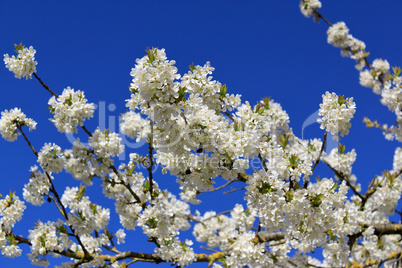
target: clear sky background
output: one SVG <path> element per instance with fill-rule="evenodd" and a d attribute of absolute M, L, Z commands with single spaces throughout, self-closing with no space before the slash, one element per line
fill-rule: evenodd
<path fill-rule="evenodd" d="M 370 90 L 359 85 L 359 77 L 354 61 L 340 56 L 340 50 L 327 44 L 326 38 L 327 25 L 323 22 L 318 24 L 304 17 L 299 10 L 299 1 L 91 1 L 49 1 L 10 1 L 0 0 L 0 54 L 14 54 L 14 44 L 20 42 L 37 50 L 37 74 L 54 91 L 60 94 L 67 86 L 84 91 L 89 101 L 106 108 L 97 110 L 96 117 L 85 124 L 92 132 L 100 122 L 110 129 L 117 129 L 118 116 L 126 111 L 125 100 L 129 98 L 130 71 L 136 59 L 144 56 L 146 47 L 165 48 L 169 59 L 176 60 L 180 75 L 186 73 L 191 63 L 202 65 L 208 60 L 215 67 L 214 78 L 227 86 L 229 93 L 240 94 L 252 104 L 269 95 L 288 112 L 294 133 L 301 137 L 303 122 L 318 109 L 324 92 L 331 91 L 356 99 L 357 108 L 350 135 L 342 139 L 348 151 L 355 147 L 358 156 L 353 171 L 366 191 L 369 180 L 386 169 L 392 169 L 393 153 L 399 143 L 385 140 L 380 130 L 366 128 L 362 121 L 365 116 L 392 125 L 396 116 L 379 103 L 379 97 Z M 344 20 L 353 36 L 365 42 L 371 63 L 376 58 L 385 58 L 393 66 L 402 64 L 402 38 L 400 33 L 402 2 L 397 0 L 376 1 L 372 0 L 347 0 L 323 1 L 322 14 L 333 23 Z M 0 70 L 0 111 L 17 107 L 38 122 L 37 130 L 27 135 L 38 151 L 45 142 L 55 142 L 66 150 L 71 144 L 64 134 L 58 133 L 48 118 L 47 102 L 50 96 L 36 80 L 17 79 L 3 66 Z M 16 142 L 10 143 L 0 139 L 0 193 L 6 195 L 11 190 L 22 198 L 22 188 L 29 180 L 29 168 L 36 163 L 36 159 L 21 136 Z M 27 229 L 40 219 L 45 222 L 59 218 L 53 204 L 46 204 L 39 208 L 28 205 L 23 221 L 16 225 L 16 233 L 28 237 Z M 243 203 L 243 192 L 222 196 L 222 191 L 215 195 L 202 196 L 202 204 L 191 209 L 205 212 L 217 206 L 217 212 L 232 208 L 236 202 Z M 139 227 L 137 232 L 128 233 L 125 249 L 153 253 Z M 0 258 L 0 267 L 28 267 L 30 263 L 26 256 L 29 251 L 28 246 L 23 246 L 23 257 L 15 259 Z M 61 194 L 66 185 L 80 185 L 65 174 L 56 175 L 55 185 Z M 317 123 L 304 130 L 304 138 L 324 137 Z M 174 177 L 159 177 L 157 182 L 177 193 Z M 91 200 L 101 200 L 101 190 L 93 186 L 89 192 Z M 125 154 L 127 160 L 129 152 L 144 152 L 145 146 L 131 146 Z M 112 215 L 114 231 L 120 228 L 117 217 Z M 98 201 L 115 211 L 110 201 Z M 320 168 L 324 175 L 333 176 L 324 169 Z M 150 267 L 147 263 L 135 267 Z M 165 263 L 157 267 L 171 267 Z M 206 267 L 205 263 L 193 267 Z"/>

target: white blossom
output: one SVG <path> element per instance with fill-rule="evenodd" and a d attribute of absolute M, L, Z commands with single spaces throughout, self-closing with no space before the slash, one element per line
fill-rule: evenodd
<path fill-rule="evenodd" d="M 299 5 L 301 11 L 304 16 L 309 17 L 313 14 L 313 10 L 316 9 L 321 8 L 321 2 L 318 0 L 301 0 Z"/>
<path fill-rule="evenodd" d="M 107 130 L 101 131 L 98 127 L 89 139 L 89 144 L 92 148 L 97 156 L 100 157 L 106 158 L 121 154 L 124 150 L 124 145 L 120 144 L 122 140 L 117 133 L 112 133 Z"/>
<path fill-rule="evenodd" d="M 129 111 L 124 114 L 123 114 L 121 119 L 120 128 L 121 132 L 131 138 L 136 138 L 137 143 L 138 142 L 142 139 L 144 139 L 148 138 L 148 134 L 150 133 L 150 123 L 149 121 L 142 118 L 141 119 L 141 115 L 132 111 Z"/>
<path fill-rule="evenodd" d="M 41 150 L 38 154 L 38 163 L 41 165 L 42 169 L 48 172 L 53 172 L 58 173 L 62 171 L 64 167 L 65 159 L 63 153 L 61 149 L 58 145 L 49 143 L 45 143 Z"/>
<path fill-rule="evenodd" d="M 24 199 L 28 202 L 34 205 L 40 206 L 41 205 L 45 202 L 43 195 L 47 195 L 49 191 L 50 187 L 50 184 L 49 179 L 46 174 L 44 174 L 40 171 L 39 171 L 37 166 L 33 166 L 30 170 L 31 173 L 29 183 L 24 185 L 23 194 Z M 50 180 L 54 178 L 50 175 L 49 174 Z"/>
<path fill-rule="evenodd" d="M 4 139 L 11 142 L 16 140 L 21 133 L 18 132 L 17 128 L 24 126 L 28 126 L 30 131 L 36 129 L 37 123 L 33 120 L 29 118 L 26 118 L 26 115 L 19 108 L 15 108 L 9 111 L 7 110 L 1 112 L 0 125 L 0 133 Z"/>
<path fill-rule="evenodd" d="M 11 193 L 5 197 L 0 198 L 0 230 L 2 230 L 8 232 L 12 229 L 17 221 L 21 220 L 24 211 L 26 207 L 23 201 L 20 201 L 19 197 L 14 194 L 15 193 Z"/>
<path fill-rule="evenodd" d="M 14 73 L 15 77 L 21 79 L 21 77 L 25 77 L 27 79 L 32 78 L 32 74 L 36 72 L 37 61 L 35 61 L 35 56 L 36 50 L 31 46 L 27 48 L 21 45 L 15 47 L 18 54 L 17 56 L 13 56 L 11 57 L 7 54 L 4 55 L 4 63 L 6 64 L 6 68 L 10 71 Z"/>
<path fill-rule="evenodd" d="M 350 121 L 354 114 L 356 106 L 352 98 L 345 98 L 334 93 L 326 92 L 323 96 L 323 102 L 320 106 L 319 112 L 319 116 L 322 116 L 316 121 L 321 124 L 320 128 L 325 129 L 332 134 L 334 139 L 339 141 L 339 132 L 341 136 L 347 135 L 351 126 Z"/>
<path fill-rule="evenodd" d="M 57 97 L 54 96 L 50 98 L 48 103 L 50 111 L 54 116 L 50 121 L 54 123 L 58 130 L 63 133 L 67 133 L 72 134 L 77 132 L 77 126 L 82 125 L 86 118 L 88 119 L 93 117 L 95 107 L 93 103 L 87 103 L 87 99 L 85 97 L 84 92 L 80 91 L 74 91 L 74 89 L 68 87 L 63 90 L 63 94 Z"/>

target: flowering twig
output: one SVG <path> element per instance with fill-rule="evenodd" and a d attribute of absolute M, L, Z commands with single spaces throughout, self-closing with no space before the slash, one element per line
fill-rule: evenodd
<path fill-rule="evenodd" d="M 48 172 L 46 170 L 45 172 L 46 176 L 51 187 L 49 189 L 51 193 L 53 193 L 54 197 L 55 197 L 57 202 L 54 202 L 60 212 L 67 221 L 68 219 L 68 215 L 66 210 L 63 204 L 62 203 L 57 191 L 56 190 L 52 180 Z M 17 124 L 17 127 L 21 133 L 36 157 L 38 157 L 38 153 L 37 152 L 27 137 L 19 124 Z M 74 235 L 74 236 L 77 240 L 85 254 L 85 256 L 89 256 L 89 254 L 78 235 Z M 75 233 L 73 227 L 69 226 L 72 232 Z"/>
<path fill-rule="evenodd" d="M 323 160 L 323 161 L 340 179 L 345 181 L 348 187 L 350 187 L 355 194 L 356 195 L 362 200 L 366 199 L 366 197 L 364 196 L 359 192 L 357 190 L 350 182 L 347 175 L 343 174 L 330 165 L 327 161 Z"/>

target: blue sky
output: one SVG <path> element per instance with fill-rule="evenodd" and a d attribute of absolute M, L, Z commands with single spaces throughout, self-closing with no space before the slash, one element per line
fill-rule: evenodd
<path fill-rule="evenodd" d="M 318 109 L 323 95 L 326 91 L 333 91 L 348 97 L 354 97 L 357 108 L 350 135 L 342 140 L 348 150 L 356 148 L 357 160 L 353 170 L 365 189 L 372 178 L 386 169 L 391 169 L 394 150 L 400 143 L 386 141 L 380 131 L 366 128 L 362 122 L 365 116 L 391 125 L 396 119 L 370 90 L 359 85 L 357 72 L 352 60 L 340 57 L 340 50 L 327 44 L 326 37 L 327 25 L 323 22 L 318 24 L 300 14 L 298 1 L 60 1 L 17 1 L 0 1 L 0 54 L 14 54 L 14 44 L 22 42 L 27 46 L 32 45 L 37 51 L 37 74 L 58 94 L 67 86 L 84 91 L 90 102 L 107 107 L 104 111 L 98 109 L 95 118 L 86 124 L 90 130 L 94 130 L 99 122 L 106 117 L 106 127 L 117 129 L 118 116 L 125 111 L 125 100 L 129 98 L 130 71 L 135 63 L 135 59 L 143 56 L 147 47 L 165 48 L 169 59 L 176 60 L 179 73 L 184 74 L 191 63 L 202 65 L 208 60 L 215 67 L 214 78 L 227 86 L 230 93 L 240 94 L 253 105 L 263 97 L 270 96 L 288 112 L 295 135 L 301 136 L 303 122 Z M 387 59 L 392 66 L 401 65 L 402 57 L 400 51 L 402 40 L 400 33 L 402 2 L 395 0 L 374 1 L 324 0 L 321 13 L 332 22 L 344 21 L 354 37 L 364 41 L 370 54 L 369 61 L 379 58 Z M 38 150 L 46 142 L 54 142 L 67 149 L 70 143 L 64 134 L 58 133 L 48 118 L 47 102 L 50 96 L 36 80 L 17 80 L 4 66 L 0 71 L 0 111 L 19 107 L 30 117 L 38 122 L 37 130 L 27 135 Z M 6 195 L 10 189 L 22 197 L 22 186 L 29 181 L 29 167 L 37 163 L 23 139 L 19 138 L 16 142 L 10 143 L 0 139 L 0 193 Z M 29 206 L 23 221 L 15 226 L 20 234 L 27 236 L 27 230 L 40 218 L 45 221 L 59 217 L 50 203 L 40 208 Z M 192 210 L 207 211 L 217 204 L 216 198 L 222 198 L 217 211 L 232 208 L 235 202 L 243 202 L 241 193 L 229 195 L 213 195 L 202 198 L 203 203 Z M 152 253 L 145 239 L 137 232 L 129 236 L 132 249 Z M 16 259 L 0 258 L 0 266 L 16 265 L 20 267 L 30 266 L 25 255 L 29 249 L 23 245 L 23 257 Z M 62 173 L 55 181 L 56 187 L 62 191 L 66 185 L 77 185 L 77 182 Z M 305 138 L 323 137 L 317 123 L 305 129 L 304 134 Z M 173 189 L 175 185 L 174 178 L 161 177 L 160 184 Z M 100 200 L 99 189 L 90 190 L 92 200 Z M 140 267 L 149 267 L 143 263 Z"/>

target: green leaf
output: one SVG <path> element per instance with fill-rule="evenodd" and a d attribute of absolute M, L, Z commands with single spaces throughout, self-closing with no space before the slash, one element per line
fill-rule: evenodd
<path fill-rule="evenodd" d="M 226 85 L 222 85 L 220 89 L 219 95 L 219 99 L 222 100 L 222 98 L 226 96 L 227 88 L 227 86 Z"/>
<path fill-rule="evenodd" d="M 86 187 L 82 185 L 81 185 L 79 190 L 76 196 L 76 197 L 78 201 L 82 201 L 81 200 L 85 195 Z"/>
<path fill-rule="evenodd" d="M 156 57 L 155 57 L 157 53 L 157 49 L 155 48 L 151 48 L 153 49 L 148 48 L 146 51 L 146 52 L 148 56 L 148 62 L 151 63 L 155 60 Z"/>
<path fill-rule="evenodd" d="M 345 102 L 346 104 L 347 98 L 345 99 L 344 95 L 338 95 L 338 103 L 341 105 L 343 105 Z"/>
<path fill-rule="evenodd" d="M 18 54 L 18 51 L 23 50 L 25 48 L 24 44 L 23 46 L 21 41 L 19 45 L 15 44 L 14 43 L 15 50 Z"/>
<path fill-rule="evenodd" d="M 91 202 L 90 207 L 91 211 L 93 215 L 96 215 L 98 213 L 97 210 L 97 205 L 92 203 Z"/>
<path fill-rule="evenodd" d="M 293 199 L 293 193 L 289 191 L 285 192 L 285 198 L 286 202 L 291 202 Z"/>
<path fill-rule="evenodd" d="M 338 150 L 339 154 L 344 154 L 346 149 L 345 145 L 343 145 L 339 143 L 338 146 Z"/>
<path fill-rule="evenodd" d="M 298 161 L 299 159 L 297 155 L 296 154 L 292 154 L 294 155 L 291 155 L 290 159 L 289 157 L 288 159 L 290 163 L 288 166 L 290 168 L 294 169 L 298 167 Z"/>
<path fill-rule="evenodd" d="M 146 223 L 147 224 L 149 228 L 153 229 L 157 228 L 157 222 L 155 218 L 151 218 L 147 220 Z"/>
<path fill-rule="evenodd" d="M 311 205 L 314 207 L 319 207 L 321 205 L 322 201 L 321 199 L 324 197 L 324 194 L 317 194 L 319 195 L 312 196 L 308 196 L 308 200 L 309 200 Z"/>
<path fill-rule="evenodd" d="M 149 181 L 145 181 L 144 185 L 144 189 L 148 191 L 150 188 L 150 182 Z"/>
<path fill-rule="evenodd" d="M 288 144 L 289 136 L 285 134 L 283 134 L 283 135 L 279 137 L 279 142 L 282 148 L 285 149 L 286 149 L 286 148 Z"/>
<path fill-rule="evenodd" d="M 271 97 L 266 97 L 262 99 L 263 103 L 263 107 L 267 110 L 271 108 L 270 107 L 269 105 L 271 100 Z"/>
<path fill-rule="evenodd" d="M 194 72 L 195 69 L 196 71 L 196 67 L 193 62 L 189 67 L 192 72 Z"/>
<path fill-rule="evenodd" d="M 278 190 L 274 188 L 272 188 L 272 187 L 269 183 L 265 182 L 264 181 L 261 187 L 257 187 L 257 188 L 259 192 L 259 193 L 264 194 L 268 193 L 275 192 Z"/>

